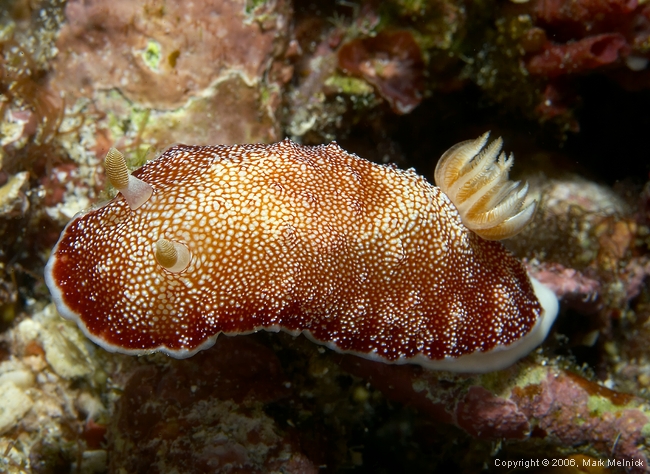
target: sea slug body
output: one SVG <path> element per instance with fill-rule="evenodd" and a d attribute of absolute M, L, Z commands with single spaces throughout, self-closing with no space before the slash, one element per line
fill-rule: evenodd
<path fill-rule="evenodd" d="M 543 341 L 557 313 L 557 301 L 551 291 L 529 278 L 522 264 L 494 239 L 515 234 L 531 217 L 535 206 L 525 202 L 526 188 L 506 180 L 512 161 L 499 154 L 500 142 L 485 147 L 488 135 L 452 148 L 436 172 L 463 212 L 440 190 L 412 171 L 374 164 L 348 153 L 334 143 L 321 146 L 302 146 L 287 140 L 271 145 L 199 146 L 176 145 L 130 175 L 120 153 L 112 149 L 107 158 L 107 176 L 120 192 L 110 203 L 76 216 L 65 228 L 46 267 L 45 277 L 60 314 L 77 322 L 86 335 L 106 350 L 138 355 L 158 351 L 183 359 L 213 345 L 219 334 L 234 335 L 263 330 L 302 334 L 331 349 L 389 363 L 416 363 L 428 368 L 481 373 L 509 366 Z"/>

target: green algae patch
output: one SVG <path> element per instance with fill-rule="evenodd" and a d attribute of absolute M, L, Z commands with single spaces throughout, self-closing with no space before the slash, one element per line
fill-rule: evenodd
<path fill-rule="evenodd" d="M 266 0 L 247 0 L 245 6 L 245 12 L 246 14 L 250 14 L 254 12 L 257 9 L 263 6 L 266 2 Z"/>
<path fill-rule="evenodd" d="M 650 437 L 650 423 L 646 423 L 641 430 L 641 434 L 646 438 Z"/>
<path fill-rule="evenodd" d="M 326 86 L 336 90 L 337 92 L 350 95 L 372 95 L 374 92 L 374 88 L 367 82 L 365 80 L 353 77 L 344 76 L 336 74 L 328 78 L 325 82 Z"/>
<path fill-rule="evenodd" d="M 592 416 L 599 417 L 606 413 L 613 413 L 621 409 L 621 407 L 616 406 L 608 399 L 602 396 L 598 395 L 590 395 L 587 403 L 587 407 L 589 412 Z"/>
<path fill-rule="evenodd" d="M 636 409 L 647 415 L 643 407 L 639 407 L 637 402 L 633 401 L 624 405 L 617 405 L 608 398 L 599 394 L 588 395 L 587 408 L 591 416 L 597 417 L 601 417 L 605 414 L 610 413 L 615 414 L 623 411 L 632 409 L 632 410 Z M 649 425 L 644 425 L 644 431 L 646 428 L 650 429 Z"/>
<path fill-rule="evenodd" d="M 158 72 L 162 54 L 161 45 L 157 41 L 149 39 L 147 45 L 144 50 L 142 50 L 141 56 L 145 64 L 152 70 Z"/>
<path fill-rule="evenodd" d="M 519 373 L 515 381 L 515 386 L 520 388 L 524 388 L 535 385 L 539 386 L 546 380 L 549 374 L 548 367 L 542 366 L 531 366 L 527 367 Z"/>

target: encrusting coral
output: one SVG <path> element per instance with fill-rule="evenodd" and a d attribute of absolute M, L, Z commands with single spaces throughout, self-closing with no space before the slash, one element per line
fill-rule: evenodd
<path fill-rule="evenodd" d="M 264 329 L 304 335 L 333 349 L 384 362 L 420 364 L 429 368 L 479 372 L 503 368 L 525 355 L 543 341 L 558 311 L 555 296 L 538 282 L 529 280 L 524 267 L 499 243 L 485 240 L 464 226 L 461 218 L 493 238 L 512 236 L 528 222 L 535 204 L 523 205 L 527 188 L 506 180 L 512 159 L 504 160 L 499 139 L 482 151 L 486 136 L 453 148 L 443 158 L 439 174 L 447 190 L 459 185 L 450 198 L 464 197 L 454 206 L 447 195 L 411 171 L 376 165 L 345 152 L 337 144 L 307 148 L 286 140 L 277 144 L 204 147 L 175 146 L 130 176 L 120 153 L 112 149 L 107 156 L 107 174 L 122 194 L 105 206 L 76 217 L 65 229 L 46 267 L 46 281 L 61 314 L 76 321 L 90 338 L 108 350 L 140 355 L 159 350 L 182 359 L 213 345 L 219 333 L 237 335 Z"/>

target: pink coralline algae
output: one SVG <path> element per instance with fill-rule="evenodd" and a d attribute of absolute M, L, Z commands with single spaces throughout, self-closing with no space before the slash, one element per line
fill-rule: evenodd
<path fill-rule="evenodd" d="M 344 369 L 369 381 L 389 398 L 409 405 L 435 420 L 456 425 L 475 437 L 483 439 L 519 440 L 535 438 L 549 449 L 577 449 L 581 446 L 590 448 L 588 453 L 610 458 L 620 466 L 628 468 L 629 472 L 647 472 L 648 452 L 644 442 L 645 427 L 650 423 L 650 408 L 646 401 L 631 395 L 615 392 L 573 373 L 552 367 L 523 363 L 504 371 L 499 379 L 490 379 L 489 383 L 479 378 L 460 376 L 418 370 L 412 367 L 393 367 L 346 356 L 341 363 Z"/>
<path fill-rule="evenodd" d="M 581 73 L 614 63 L 620 58 L 622 52 L 626 46 L 625 38 L 621 35 L 616 33 L 610 33 L 595 36 L 591 36 L 565 44 L 557 44 L 549 42 L 543 47 L 542 51 L 531 57 L 527 63 L 527 69 L 531 74 L 555 78 L 567 74 Z"/>
<path fill-rule="evenodd" d="M 66 21 L 56 45 L 60 51 L 55 67 L 54 83 L 70 95 L 90 95 L 96 90 L 117 88 L 128 98 L 137 103 L 163 109 L 172 109 L 183 105 L 188 98 L 198 95 L 226 71 L 235 71 L 250 84 L 266 72 L 278 40 L 283 38 L 286 22 L 282 13 L 285 4 L 278 2 L 276 11 L 269 11 L 264 27 L 245 15 L 245 2 L 236 0 L 217 2 L 163 2 L 159 0 L 144 3 L 121 0 L 88 2 L 73 0 L 66 3 Z"/>
<path fill-rule="evenodd" d="M 356 39 L 342 46 L 339 51 L 338 56 L 339 67 L 345 72 L 352 75 L 361 77 L 375 86 L 379 94 L 386 99 L 395 113 L 406 114 L 412 111 L 421 101 L 424 88 L 424 63 L 420 49 L 410 32 L 405 31 L 383 32 L 374 37 L 362 39 Z"/>
<path fill-rule="evenodd" d="M 90 2 L 71 0 L 65 6 L 66 23 L 62 27 L 56 43 L 58 55 L 52 63 L 51 88 L 60 93 L 68 105 L 84 106 L 93 111 L 97 135 L 104 134 L 113 142 L 119 141 L 129 154 L 141 147 L 161 148 L 175 142 L 210 143 L 238 143 L 250 141 L 271 141 L 279 138 L 279 126 L 275 117 L 281 102 L 280 89 L 291 77 L 292 70 L 283 57 L 289 31 L 289 6 L 285 1 L 263 3 L 254 7 L 244 0 L 226 0 L 218 2 L 165 2 L 158 0 L 143 2 L 97 0 Z"/>
<path fill-rule="evenodd" d="M 532 51 L 527 60 L 527 68 L 531 74 L 555 78 L 566 74 L 581 73 L 611 65 L 619 64 L 619 69 L 629 69 L 634 72 L 645 68 L 648 60 L 647 42 L 650 35 L 650 11 L 635 0 L 628 1 L 606 0 L 580 0 L 568 2 L 553 0 L 540 0 L 531 5 L 530 14 L 534 17 L 536 33 L 541 33 L 542 42 L 539 49 Z"/>
<path fill-rule="evenodd" d="M 598 310 L 603 305 L 599 299 L 601 288 L 601 284 L 598 280 L 589 277 L 574 269 L 566 267 L 558 263 L 544 263 L 536 266 L 536 268 L 529 268 L 529 272 L 537 279 L 553 291 L 554 294 L 567 306 L 575 309 L 584 314 L 590 314 Z"/>
<path fill-rule="evenodd" d="M 638 0 L 577 0 L 573 1 L 557 0 L 538 0 L 534 5 L 535 14 L 540 21 L 548 25 L 562 26 L 565 31 L 571 29 L 575 33 L 583 33 L 603 30 L 609 28 L 613 25 L 620 22 L 622 18 L 631 13 L 638 7 Z"/>
<path fill-rule="evenodd" d="M 516 8 L 516 14 L 526 13 L 526 17 L 532 21 L 532 26 L 521 38 L 520 46 L 524 52 L 524 64 L 529 74 L 541 80 L 539 88 L 542 92 L 536 111 L 542 120 L 558 120 L 566 122 L 567 129 L 575 132 L 579 130 L 578 123 L 573 119 L 571 111 L 579 99 L 577 90 L 573 91 L 571 86 L 576 83 L 568 77 L 588 74 L 594 72 L 605 74 L 626 88 L 633 90 L 647 88 L 649 83 L 647 66 L 650 60 L 650 51 L 647 45 L 650 38 L 650 8 L 634 0 L 577 0 L 568 2 L 557 0 L 537 0 Z"/>

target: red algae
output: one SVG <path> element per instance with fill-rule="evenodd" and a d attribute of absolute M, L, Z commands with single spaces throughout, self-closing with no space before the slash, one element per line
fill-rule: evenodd
<path fill-rule="evenodd" d="M 497 396 L 482 386 L 471 386 L 458 403 L 455 413 L 456 424 L 476 438 L 492 439 L 496 438 L 517 439 L 525 439 L 531 429 L 528 418 L 519 410 L 517 404 L 511 400 Z"/>
<path fill-rule="evenodd" d="M 374 362 L 345 356 L 340 363 L 345 369 L 368 380 L 389 398 L 412 406 L 435 421 L 452 423 L 475 437 L 484 439 L 517 440 L 535 438 L 537 443 L 543 443 L 546 453 L 571 447 L 584 446 L 590 454 L 598 453 L 599 457 L 612 457 L 616 462 L 629 463 L 630 472 L 644 472 L 648 460 L 643 438 L 643 429 L 650 420 L 650 407 L 643 399 L 607 389 L 574 373 L 553 367 L 533 366 L 525 362 L 500 373 L 481 377 L 463 376 L 423 371 L 408 367 L 383 366 Z"/>
<path fill-rule="evenodd" d="M 609 33 L 596 36 L 590 36 L 575 42 L 564 44 L 547 43 L 541 52 L 534 55 L 527 62 L 527 69 L 531 74 L 555 78 L 565 75 L 581 73 L 614 63 L 619 59 L 626 45 L 625 37 L 616 33 Z"/>
<path fill-rule="evenodd" d="M 638 0 L 578 0 L 574 1 L 552 0 L 538 0 L 534 5 L 534 11 L 538 20 L 545 24 L 581 32 L 583 33 L 598 31 L 609 28 L 616 23 L 620 23 L 623 18 L 634 11 L 638 5 Z"/>
<path fill-rule="evenodd" d="M 424 63 L 420 49 L 410 32 L 406 31 L 398 31 L 388 32 L 384 31 L 373 37 L 361 39 L 356 39 L 343 45 L 338 52 L 338 66 L 346 73 L 363 78 L 375 86 L 380 95 L 388 101 L 393 111 L 399 114 L 406 114 L 412 111 L 422 100 L 424 88 Z"/>

